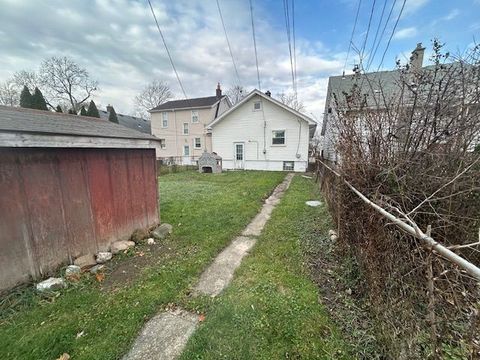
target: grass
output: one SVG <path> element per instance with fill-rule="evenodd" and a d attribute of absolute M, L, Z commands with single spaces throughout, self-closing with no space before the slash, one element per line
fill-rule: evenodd
<path fill-rule="evenodd" d="M 296 176 L 282 201 L 274 211 L 255 247 L 236 272 L 233 282 L 218 298 L 212 299 L 204 298 L 188 301 L 182 306 L 204 312 L 207 316 L 188 343 L 181 359 L 335 359 L 350 358 L 350 352 L 335 326 L 331 323 L 327 311 L 319 302 L 318 288 L 310 279 L 308 271 L 305 265 L 304 242 L 307 236 L 320 227 L 323 232 L 328 232 L 328 217 L 325 208 L 313 208 L 305 205 L 305 201 L 319 198 L 317 187 L 309 180 Z"/>
<path fill-rule="evenodd" d="M 0 300 L 0 359 L 56 359 L 63 353 L 68 353 L 74 359 L 118 359 L 128 350 L 145 321 L 169 304 L 183 301 L 190 288 L 202 271 L 213 259 L 247 224 L 258 211 L 262 201 L 286 174 L 261 172 L 235 172 L 213 175 L 186 172 L 161 176 L 160 182 L 161 221 L 171 223 L 174 227 L 174 233 L 162 244 L 170 251 L 164 256 L 160 255 L 156 263 L 141 270 L 134 281 L 104 291 L 99 284 L 86 274 L 80 282 L 71 285 L 59 294 L 45 297 L 37 294 L 30 287 L 19 290 Z"/>

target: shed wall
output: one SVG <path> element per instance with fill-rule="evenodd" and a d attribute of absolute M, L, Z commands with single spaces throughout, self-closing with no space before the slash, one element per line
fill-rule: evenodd
<path fill-rule="evenodd" d="M 38 278 L 47 274 L 63 263 L 68 262 L 80 255 L 107 249 L 112 241 L 128 238 L 135 229 L 153 226 L 159 222 L 157 201 L 155 149 L 22 149 L 0 148 L 0 291 L 32 278 Z"/>

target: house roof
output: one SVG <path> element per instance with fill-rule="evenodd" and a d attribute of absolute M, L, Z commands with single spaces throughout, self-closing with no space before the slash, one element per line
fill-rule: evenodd
<path fill-rule="evenodd" d="M 97 118 L 59 113 L 49 111 L 35 110 L 16 107 L 0 106 L 0 146 L 34 146 L 33 144 L 40 146 L 62 147 L 61 145 L 68 147 L 133 147 L 150 148 L 155 146 L 158 138 L 132 129 Z"/>
<path fill-rule="evenodd" d="M 282 108 L 290 112 L 296 116 L 302 119 L 308 123 L 310 127 L 314 129 L 318 125 L 315 121 L 309 117 L 293 109 L 288 106 L 256 89 L 255 89 L 239 102 L 219 116 L 206 127 L 210 129 L 224 119 L 229 114 L 233 112 L 247 102 L 252 98 L 257 95 L 268 101 L 269 101 Z"/>
<path fill-rule="evenodd" d="M 215 96 L 208 97 L 194 98 L 189 99 L 177 100 L 169 101 L 154 108 L 149 111 L 154 112 L 168 110 L 179 109 L 194 108 L 211 107 L 215 104 L 220 100 Z M 226 97 L 224 94 L 221 99 Z"/>
<path fill-rule="evenodd" d="M 117 113 L 117 117 L 119 124 L 128 128 L 148 134 L 151 134 L 151 124 L 149 120 L 133 116 L 125 115 Z M 100 118 L 108 121 L 109 115 L 109 111 L 99 110 Z"/>

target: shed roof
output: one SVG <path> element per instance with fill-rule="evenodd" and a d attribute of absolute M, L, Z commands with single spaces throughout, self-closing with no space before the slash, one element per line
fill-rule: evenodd
<path fill-rule="evenodd" d="M 204 97 L 178 100 L 169 101 L 154 108 L 149 111 L 154 112 L 164 110 L 170 110 L 184 108 L 193 108 L 210 107 L 217 103 L 220 99 L 215 96 L 208 97 Z M 221 97 L 223 98 L 226 96 L 224 95 Z"/>
<path fill-rule="evenodd" d="M 38 110 L 4 106 L 0 106 L 0 146 L 34 146 L 33 144 L 40 146 L 48 146 L 61 147 L 60 143 L 66 146 L 68 138 L 68 147 L 145 147 L 150 148 L 154 146 L 158 138 L 111 122 L 96 118 Z"/>

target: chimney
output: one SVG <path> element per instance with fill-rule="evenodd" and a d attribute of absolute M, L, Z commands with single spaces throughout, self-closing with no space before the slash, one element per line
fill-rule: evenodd
<path fill-rule="evenodd" d="M 216 93 L 216 98 L 219 99 L 222 97 L 222 91 L 220 85 L 220 83 L 217 84 Z"/>
<path fill-rule="evenodd" d="M 414 71 L 418 71 L 422 69 L 423 65 L 423 61 L 425 48 L 423 46 L 422 48 L 422 43 L 417 43 L 417 44 L 416 48 L 412 51 L 410 59 L 410 68 Z"/>
<path fill-rule="evenodd" d="M 267 96 L 271 97 L 271 93 L 268 89 L 265 93 Z"/>

